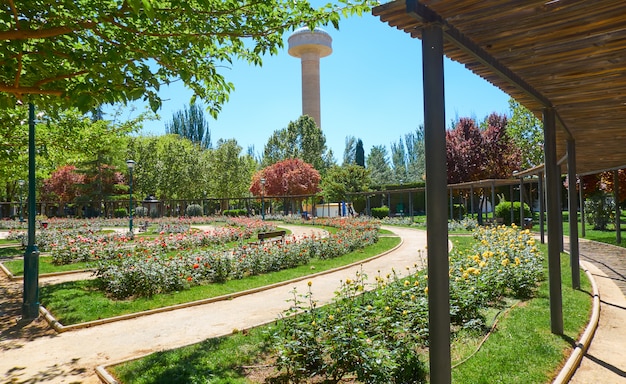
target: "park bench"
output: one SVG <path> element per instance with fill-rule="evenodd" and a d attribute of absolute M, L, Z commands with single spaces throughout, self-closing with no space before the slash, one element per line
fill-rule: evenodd
<path fill-rule="evenodd" d="M 139 232 L 146 232 L 148 228 L 149 224 L 148 221 L 144 221 L 144 223 L 142 223 L 139 227 Z"/>
<path fill-rule="evenodd" d="M 275 241 L 284 241 L 285 235 L 286 235 L 286 231 L 284 230 L 280 230 L 282 231 L 262 232 L 258 233 L 257 237 L 258 237 L 259 242 L 261 243 L 269 239 L 273 239 Z"/>
<path fill-rule="evenodd" d="M 497 217 L 494 222 L 494 218 L 486 218 L 485 221 L 485 225 L 492 226 L 497 225 L 495 226 L 503 225 L 504 223 L 504 221 L 502 217 Z"/>

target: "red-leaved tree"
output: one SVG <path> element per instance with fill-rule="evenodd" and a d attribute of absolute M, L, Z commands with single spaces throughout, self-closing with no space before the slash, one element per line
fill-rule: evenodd
<path fill-rule="evenodd" d="M 310 164 L 296 158 L 292 158 L 286 160 L 280 161 L 259 171 L 253 176 L 251 185 L 249 191 L 256 196 L 295 196 L 313 194 L 319 192 L 319 185 L 321 178 L 319 172 Z M 291 201 L 301 203 L 302 199 L 296 198 Z M 261 179 L 265 180 L 264 184 L 261 183 Z M 285 210 L 287 205 L 285 200 Z M 295 205 L 291 210 L 295 210 Z"/>
<path fill-rule="evenodd" d="M 456 183 L 496 178 L 509 178 L 514 170 L 519 170 L 521 159 L 521 153 L 506 133 L 507 118 L 504 116 L 493 113 L 486 119 L 484 128 L 478 127 L 473 119 L 467 118 L 461 118 L 455 128 L 446 132 L 448 183 Z"/>
<path fill-rule="evenodd" d="M 581 176 L 580 181 L 583 187 L 583 197 L 588 198 L 598 193 L 613 193 L 614 189 L 614 184 L 613 171 L 608 171 L 597 174 Z M 619 198 L 620 202 L 626 200 L 626 170 L 618 170 L 619 188 Z M 567 189 L 567 179 L 565 185 Z"/>
<path fill-rule="evenodd" d="M 251 185 L 249 190 L 253 195 L 258 196 L 262 195 L 269 196 L 289 196 L 313 194 L 319 191 L 319 185 L 321 178 L 319 172 L 313 168 L 313 166 L 297 158 L 293 158 L 278 162 L 259 171 L 253 176 Z M 261 178 L 265 179 L 264 188 L 262 187 Z"/>
<path fill-rule="evenodd" d="M 72 165 L 65 165 L 54 171 L 49 178 L 43 181 L 42 191 L 42 199 L 44 200 L 58 202 L 59 204 L 59 213 L 63 212 L 65 204 L 73 202 L 81 195 L 81 190 L 80 186 L 84 183 L 85 175 L 76 172 L 76 167 Z"/>

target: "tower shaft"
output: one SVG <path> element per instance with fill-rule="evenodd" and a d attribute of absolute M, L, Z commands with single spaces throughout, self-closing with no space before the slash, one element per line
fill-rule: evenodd
<path fill-rule="evenodd" d="M 318 127 L 321 127 L 320 87 L 320 57 L 318 52 L 310 52 L 302 55 L 301 59 L 302 81 L 302 115 L 307 115 L 314 119 Z"/>

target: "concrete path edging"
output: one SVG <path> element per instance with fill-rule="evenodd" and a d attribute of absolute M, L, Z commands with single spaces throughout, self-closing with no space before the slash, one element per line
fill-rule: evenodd
<path fill-rule="evenodd" d="M 567 384 L 578 368 L 584 355 L 589 347 L 594 336 L 599 323 L 600 311 L 600 293 L 594 277 L 586 266 L 586 262 L 581 262 L 580 264 L 591 283 L 593 299 L 591 316 L 588 324 L 567 361 L 553 382 L 553 384 Z"/>

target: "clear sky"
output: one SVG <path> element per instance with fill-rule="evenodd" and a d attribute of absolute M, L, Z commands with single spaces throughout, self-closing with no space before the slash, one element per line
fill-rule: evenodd
<path fill-rule="evenodd" d="M 342 161 L 346 135 L 363 139 L 366 157 L 372 145 L 388 146 L 423 123 L 421 41 L 384 23 L 369 13 L 359 17 L 355 16 L 341 21 L 339 31 L 330 26 L 324 28 L 332 37 L 333 53 L 320 61 L 321 102 L 321 127 L 338 163 Z M 262 153 L 264 145 L 274 131 L 285 127 L 301 115 L 301 74 L 300 59 L 288 55 L 286 34 L 284 41 L 285 46 L 278 55 L 265 57 L 261 68 L 237 61 L 231 68 L 224 68 L 221 73 L 236 86 L 216 121 L 207 113 L 213 144 L 220 139 L 235 138 L 244 151 L 253 144 L 256 153 Z M 461 117 L 473 117 L 481 120 L 492 112 L 508 114 L 508 96 L 458 64 L 445 59 L 446 122 Z M 192 93 L 179 82 L 162 89 L 163 106 L 159 113 L 161 120 L 146 122 L 142 134 L 156 135 L 165 134 L 164 124 L 171 121 L 173 113 L 184 109 L 188 104 Z"/>

